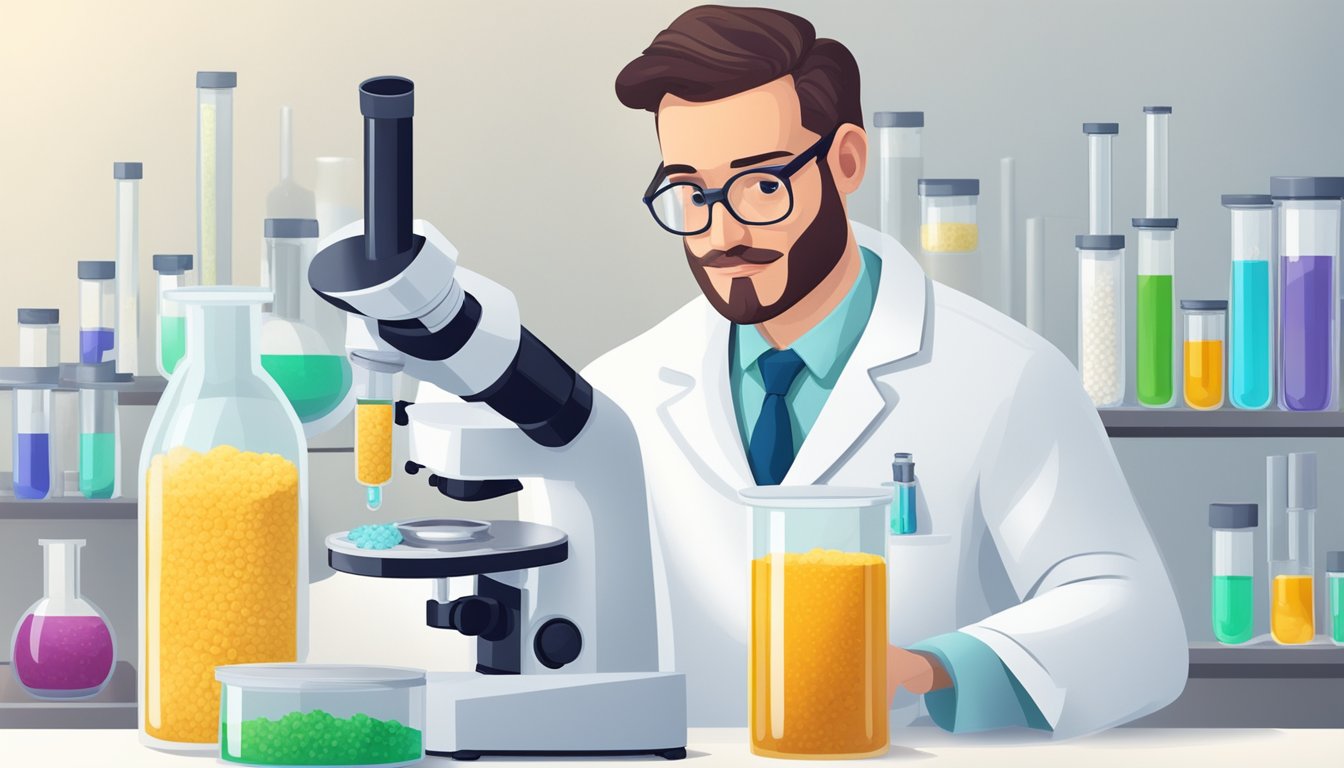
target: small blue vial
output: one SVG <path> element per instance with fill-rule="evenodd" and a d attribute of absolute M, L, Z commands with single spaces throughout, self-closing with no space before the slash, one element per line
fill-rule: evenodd
<path fill-rule="evenodd" d="M 916 490 L 913 456 L 909 453 L 895 453 L 892 466 L 894 493 L 889 515 L 889 530 L 891 535 L 908 535 L 917 533 Z"/>

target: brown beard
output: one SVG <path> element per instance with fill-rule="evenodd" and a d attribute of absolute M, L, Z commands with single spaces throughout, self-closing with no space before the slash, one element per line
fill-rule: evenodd
<path fill-rule="evenodd" d="M 723 300 L 710 282 L 708 268 L 748 264 L 768 264 L 784 256 L 780 252 L 737 245 L 728 251 L 712 251 L 704 257 L 696 257 L 683 239 L 683 244 L 688 264 L 702 292 L 715 310 L 732 322 L 741 325 L 753 325 L 768 321 L 789 310 L 813 291 L 837 265 L 842 257 L 849 238 L 848 224 L 840 197 L 828 168 L 819 160 L 819 168 L 822 174 L 821 203 L 814 220 L 800 236 L 791 249 L 785 288 L 780 298 L 770 305 L 762 305 L 750 277 L 732 278 L 728 300 Z M 719 210 L 718 215 L 732 215 Z"/>

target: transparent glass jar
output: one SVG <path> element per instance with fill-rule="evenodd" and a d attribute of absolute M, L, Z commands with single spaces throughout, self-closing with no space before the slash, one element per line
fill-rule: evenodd
<path fill-rule="evenodd" d="M 140 326 L 139 303 L 139 187 L 143 174 L 143 164 L 139 162 L 115 162 L 114 170 L 116 208 L 115 257 L 117 273 L 125 277 L 117 282 L 118 334 L 116 338 L 115 358 L 119 372 L 138 376 L 140 359 L 139 346 Z"/>
<path fill-rule="evenodd" d="M 1119 130 L 1118 123 L 1083 123 L 1083 132 L 1088 139 L 1089 179 L 1089 235 L 1113 235 L 1112 202 L 1113 141 Z"/>
<path fill-rule="evenodd" d="M 80 353 L 79 362 L 83 364 L 95 364 L 115 360 L 117 324 L 116 261 L 79 261 L 77 267 L 79 286 L 79 347 Z"/>
<path fill-rule="evenodd" d="M 196 72 L 197 102 L 197 139 L 196 148 L 197 170 L 197 253 L 200 259 L 199 276 L 201 285 L 226 285 L 232 283 L 233 101 L 237 79 L 236 72 Z"/>
<path fill-rule="evenodd" d="M 1213 531 L 1213 559 L 1211 611 L 1214 634 L 1218 641 L 1225 644 L 1240 644 L 1249 641 L 1253 634 L 1254 612 L 1254 533 L 1258 523 L 1258 505 L 1251 503 L 1217 503 L 1209 505 L 1209 524 Z"/>
<path fill-rule="evenodd" d="M 82 596 L 80 586 L 80 551 L 86 540 L 39 539 L 44 552 L 44 596 L 27 610 L 17 624 L 11 643 L 13 670 L 22 687 L 32 695 L 48 699 L 90 698 L 100 692 L 111 678 L 116 659 L 115 638 L 110 624 L 98 608 Z"/>
<path fill-rule="evenodd" d="M 881 231 L 897 240 L 912 254 L 919 251 L 920 204 L 917 189 L 918 181 L 923 175 L 922 133 L 925 119 L 924 112 L 875 112 L 874 124 L 878 137 L 881 176 L 880 196 L 881 200 L 880 221 Z"/>
<path fill-rule="evenodd" d="M 1183 392 L 1186 406 L 1198 410 L 1210 410 L 1222 407 L 1225 399 L 1225 345 L 1227 302 L 1223 300 L 1181 300 L 1180 305 L 1184 320 L 1183 368 L 1184 372 Z"/>
<path fill-rule="evenodd" d="M 1174 406 L 1176 399 L 1176 375 L 1179 352 L 1175 343 L 1174 257 L 1177 219 L 1146 218 L 1133 220 L 1132 225 L 1138 232 L 1138 255 L 1136 289 L 1136 359 L 1135 364 L 1136 398 L 1142 406 L 1161 408 Z"/>
<path fill-rule="evenodd" d="M 1125 238 L 1120 235 L 1080 235 L 1075 238 L 1079 260 L 1078 319 L 1078 365 L 1084 388 L 1097 407 L 1116 407 L 1123 403 L 1126 380 L 1125 355 Z"/>
<path fill-rule="evenodd" d="M 1314 177 L 1272 177 L 1270 193 L 1278 205 L 1279 280 L 1278 289 L 1279 406 L 1284 410 L 1303 411 L 1336 410 L 1339 362 L 1338 272 L 1341 207 L 1344 192 L 1338 179 Z"/>
<path fill-rule="evenodd" d="M 888 703 L 886 696 L 887 608 L 885 545 L 887 509 L 893 497 L 891 488 L 851 488 L 816 486 L 760 486 L 739 491 L 740 500 L 752 507 L 753 537 L 751 632 L 749 660 L 749 721 L 752 753 L 772 757 L 824 759 L 871 757 L 888 751 Z"/>
<path fill-rule="evenodd" d="M 259 288 L 220 286 L 171 291 L 164 296 L 185 306 L 189 353 L 172 376 L 151 420 L 140 461 L 141 583 L 142 610 L 140 729 L 142 743 L 171 750 L 212 751 L 217 741 L 220 690 L 213 669 L 222 664 L 302 661 L 307 651 L 307 448 L 298 417 L 259 360 L 260 307 L 272 296 Z"/>
<path fill-rule="evenodd" d="M 154 269 L 157 274 L 157 309 L 158 321 L 156 331 L 156 358 L 159 374 L 165 378 L 171 376 L 186 352 L 186 321 L 183 309 L 178 303 L 164 298 L 164 293 L 185 286 L 186 275 L 192 268 L 193 258 L 191 254 L 156 254 L 153 258 Z"/>
<path fill-rule="evenodd" d="M 982 264 L 979 255 L 979 230 L 977 220 L 978 199 L 980 186 L 978 179 L 920 179 L 918 183 L 922 214 L 920 237 L 921 241 L 922 265 L 931 278 L 959 291 L 976 297 L 980 293 Z"/>
<path fill-rule="evenodd" d="M 1229 209 L 1231 224 L 1231 273 L 1227 359 L 1228 377 L 1228 399 L 1238 409 L 1259 410 L 1272 404 L 1274 388 L 1273 287 L 1272 274 L 1274 206 L 1270 195 L 1246 194 L 1222 195 L 1222 205 Z"/>

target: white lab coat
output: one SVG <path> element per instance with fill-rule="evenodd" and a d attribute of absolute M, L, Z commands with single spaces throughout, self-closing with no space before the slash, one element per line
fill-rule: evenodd
<path fill-rule="evenodd" d="M 893 452 L 913 452 L 918 480 L 918 535 L 892 538 L 889 549 L 889 641 L 902 646 L 958 629 L 987 644 L 1016 676 L 1060 738 L 1124 723 L 1169 704 L 1183 689 L 1189 661 L 1183 623 L 1167 574 L 1099 420 L 1072 365 L 1057 349 L 1022 326 L 965 295 L 931 282 L 901 245 L 871 229 L 851 222 L 859 242 L 883 257 L 879 289 L 869 323 L 783 483 L 874 486 L 890 479 Z M 734 412 L 729 382 L 729 323 L 700 296 L 649 331 L 598 359 L 582 374 L 627 413 L 637 433 L 645 470 L 657 590 L 661 668 L 686 672 L 691 726 L 745 726 L 750 604 L 750 512 L 736 498 L 736 490 L 753 484 Z M 895 705 L 897 725 L 914 719 L 917 700 L 903 691 Z"/>

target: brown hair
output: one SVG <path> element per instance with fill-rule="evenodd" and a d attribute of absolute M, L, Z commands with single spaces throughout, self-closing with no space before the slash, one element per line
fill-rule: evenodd
<path fill-rule="evenodd" d="M 859 69 L 851 53 L 843 44 L 831 39 L 817 39 L 813 25 L 801 16 L 768 8 L 741 8 L 706 5 L 687 10 L 656 36 L 643 54 L 626 65 L 616 78 L 615 88 L 618 99 L 627 107 L 656 113 L 663 97 L 669 94 L 693 102 L 712 101 L 746 91 L 791 74 L 801 105 L 802 126 L 822 136 L 844 122 L 863 127 L 859 90 Z"/>

